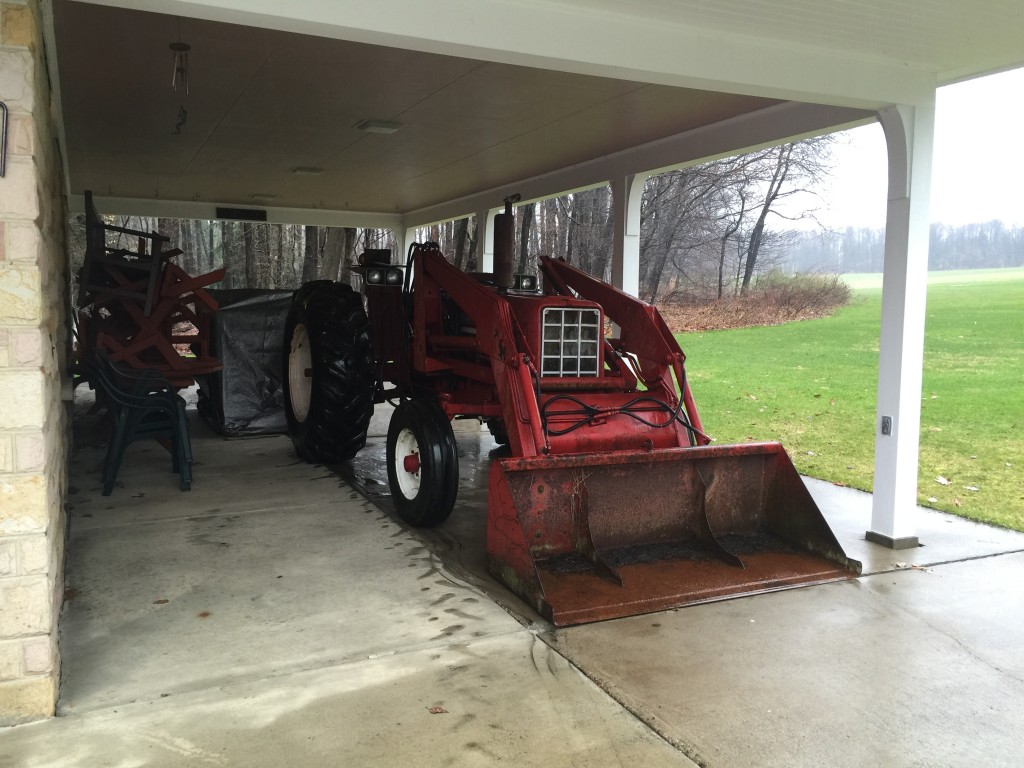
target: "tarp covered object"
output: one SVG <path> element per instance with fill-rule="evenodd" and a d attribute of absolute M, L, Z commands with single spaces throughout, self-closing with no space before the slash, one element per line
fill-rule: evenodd
<path fill-rule="evenodd" d="M 200 384 L 199 409 L 206 422 L 218 432 L 229 437 L 285 433 L 287 426 L 283 408 L 282 373 L 282 355 L 284 326 L 293 291 L 224 290 L 212 292 L 220 304 L 214 323 L 211 351 L 224 363 L 223 371 L 209 376 Z"/>

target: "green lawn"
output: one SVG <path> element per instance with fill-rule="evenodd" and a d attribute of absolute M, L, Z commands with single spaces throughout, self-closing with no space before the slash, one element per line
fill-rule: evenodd
<path fill-rule="evenodd" d="M 682 334 L 679 339 L 688 358 L 688 373 L 705 429 L 720 443 L 775 439 L 782 441 L 801 473 L 866 490 L 872 486 L 877 363 L 881 299 L 880 276 L 857 275 L 849 281 L 856 287 L 852 304 L 830 318 L 769 327 Z M 921 453 L 918 495 L 920 504 L 1024 531 L 1024 313 L 1024 269 L 931 273 L 929 281 L 922 410 Z M 950 480 L 948 486 L 936 481 L 937 476 Z"/>

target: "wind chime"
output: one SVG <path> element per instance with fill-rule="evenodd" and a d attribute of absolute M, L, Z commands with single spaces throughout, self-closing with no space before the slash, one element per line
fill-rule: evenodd
<path fill-rule="evenodd" d="M 179 41 L 170 43 L 169 47 L 173 54 L 172 89 L 176 94 L 181 87 L 187 97 L 189 90 L 188 57 L 191 46 L 180 39 L 180 29 L 179 31 Z M 181 134 L 187 119 L 188 114 L 182 102 L 179 106 L 174 134 Z"/>

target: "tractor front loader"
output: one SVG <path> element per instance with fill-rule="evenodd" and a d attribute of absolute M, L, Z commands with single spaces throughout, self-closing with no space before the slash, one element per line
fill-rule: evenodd
<path fill-rule="evenodd" d="M 512 275 L 512 211 L 497 216 L 494 274 L 469 275 L 450 265 L 434 243 L 413 244 L 407 265 L 390 265 L 390 252 L 367 251 L 362 268 L 366 303 L 352 288 L 329 282 L 310 283 L 296 293 L 286 326 L 285 399 L 290 432 L 298 453 L 309 460 L 331 463 L 349 459 L 363 446 L 374 402 L 397 401 L 388 432 L 386 459 L 390 487 L 398 513 L 414 526 L 443 524 L 454 507 L 458 485 L 458 454 L 450 422 L 454 418 L 480 418 L 511 455 L 491 462 L 486 542 L 489 569 L 555 625 L 569 625 L 856 576 L 861 564 L 846 557 L 781 445 L 772 443 L 713 446 L 704 431 L 686 376 L 684 355 L 656 309 L 561 261 L 541 257 L 542 292 L 532 276 Z"/>

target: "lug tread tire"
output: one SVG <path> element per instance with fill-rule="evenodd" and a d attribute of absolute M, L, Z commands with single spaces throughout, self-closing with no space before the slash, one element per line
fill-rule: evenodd
<path fill-rule="evenodd" d="M 499 418 L 487 418 L 486 424 L 491 435 L 495 442 L 500 446 L 508 446 L 510 442 L 507 430 L 504 421 Z"/>
<path fill-rule="evenodd" d="M 304 285 L 295 294 L 286 320 L 283 362 L 284 401 L 289 433 L 298 454 L 309 462 L 336 463 L 350 459 L 363 447 L 373 410 L 376 381 L 375 364 L 370 325 L 360 295 L 349 286 L 329 281 L 315 281 Z M 312 383 L 308 413 L 304 421 L 298 421 L 292 409 L 289 387 L 289 356 L 294 328 L 300 324 L 305 325 L 311 353 Z"/>
<path fill-rule="evenodd" d="M 437 403 L 427 398 L 418 398 L 401 402 L 390 419 L 387 442 L 387 465 L 389 482 L 393 499 L 400 517 L 410 524 L 419 527 L 432 527 L 444 522 L 451 514 L 458 492 L 459 473 L 457 445 L 449 419 Z M 409 500 L 402 494 L 396 475 L 395 446 L 402 429 L 408 429 L 414 434 L 420 450 L 421 474 L 420 486 L 415 497 Z"/>

